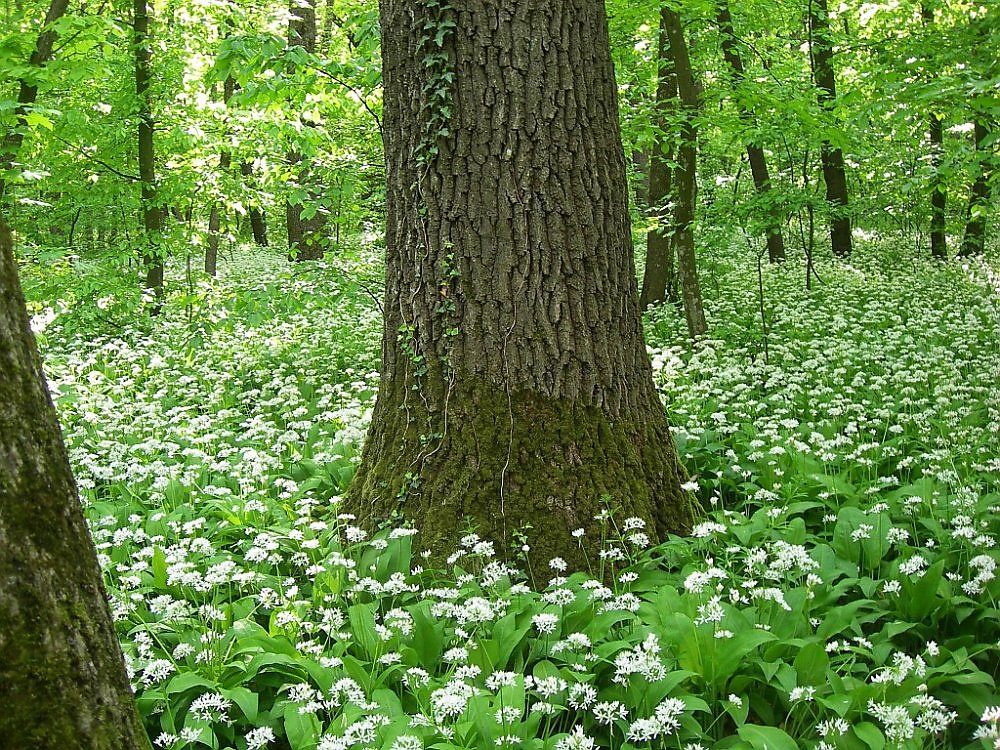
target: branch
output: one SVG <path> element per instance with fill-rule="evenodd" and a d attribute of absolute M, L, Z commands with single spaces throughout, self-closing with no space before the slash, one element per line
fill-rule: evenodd
<path fill-rule="evenodd" d="M 364 109 L 369 113 L 374 120 L 379 130 L 380 134 L 384 136 L 384 132 L 381 120 L 368 103 L 365 95 L 353 86 L 327 70 L 317 65 L 312 65 L 312 69 L 320 74 L 324 75 L 353 93 L 359 100 Z"/>
<path fill-rule="evenodd" d="M 89 154 L 81 147 L 53 133 L 52 137 L 56 140 L 71 148 L 86 159 L 97 164 L 113 174 L 127 180 L 141 182 L 141 177 L 123 172 L 95 156 Z"/>

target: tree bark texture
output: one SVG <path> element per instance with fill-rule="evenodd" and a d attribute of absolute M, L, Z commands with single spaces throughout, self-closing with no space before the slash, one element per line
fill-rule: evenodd
<path fill-rule="evenodd" d="M 986 143 L 990 133 L 982 116 L 978 116 L 975 121 L 973 134 L 976 154 L 977 155 L 976 174 L 972 187 L 966 213 L 966 226 L 961 249 L 958 255 L 965 257 L 980 255 L 984 253 L 990 193 L 990 155 L 987 150 Z"/>
<path fill-rule="evenodd" d="M 603 0 L 551 0 L 547 2 L 470 0 L 445 12 L 411 0 L 383 0 L 381 6 L 387 183 L 385 326 L 380 390 L 361 463 L 345 504 L 367 524 L 400 511 L 420 527 L 424 546 L 446 553 L 462 531 L 464 517 L 474 517 L 483 535 L 507 544 L 519 528 L 530 523 L 534 560 L 544 563 L 557 554 L 580 566 L 584 558 L 571 530 L 586 528 L 585 546 L 594 546 L 599 535 L 594 519 L 606 494 L 625 514 L 645 518 L 652 538 L 687 529 L 693 514 L 680 484 L 683 474 L 652 378 L 641 327 L 628 208 L 627 183 Z M 448 95 L 434 100 L 443 83 Z"/>
<path fill-rule="evenodd" d="M 0 140 L 0 205 L 2 205 L 6 189 L 7 174 L 12 167 L 23 142 L 26 124 L 25 118 L 37 98 L 38 88 L 35 82 L 28 78 L 22 78 L 20 82 L 15 114 L 18 126 L 10 129 Z M 41 32 L 37 38 L 35 47 L 29 59 L 29 65 L 34 68 L 39 68 L 45 64 L 51 56 L 57 34 L 53 26 L 65 13 L 68 7 L 68 0 L 52 0 L 44 20 Z"/>
<path fill-rule="evenodd" d="M 80 505 L 20 290 L 9 230 L 0 213 L 0 707 L 0 747 L 13 749 L 64 750 L 130 750 L 150 747 L 138 716 L 102 583 L 97 560 Z"/>
<path fill-rule="evenodd" d="M 160 245 L 160 238 L 163 222 L 163 213 L 157 203 L 157 194 L 155 182 L 154 127 L 149 91 L 151 76 L 151 45 L 147 0 L 134 0 L 133 30 L 135 49 L 135 83 L 138 106 L 138 157 L 144 234 L 143 245 L 143 263 L 146 275 L 145 286 L 160 300 L 163 295 L 164 271 Z"/>
<path fill-rule="evenodd" d="M 781 229 L 784 219 L 776 205 L 766 200 L 770 196 L 771 184 L 764 149 L 760 146 L 748 140 L 746 150 L 756 191 L 763 200 L 768 214 L 768 225 L 766 236 L 769 262 L 775 263 L 785 260 L 785 250 L 783 236 Z M 744 84 L 745 70 L 739 50 L 731 16 L 728 0 L 721 0 L 717 13 L 717 21 L 722 39 L 721 44 L 725 59 L 731 71 L 739 115 L 742 121 L 747 125 L 755 124 L 753 114 L 746 105 L 740 89 Z"/>
<path fill-rule="evenodd" d="M 852 251 L 851 221 L 848 212 L 848 191 L 844 158 L 842 150 L 827 139 L 823 139 L 821 146 L 821 160 L 826 190 L 826 199 L 831 213 L 830 225 L 832 252 L 839 257 L 849 257 Z M 820 105 L 832 113 L 836 100 L 836 88 L 832 46 L 828 15 L 827 0 L 810 0 L 809 9 L 810 47 L 811 62 Z"/>
<path fill-rule="evenodd" d="M 656 226 L 647 233 L 647 250 L 640 297 L 640 308 L 644 309 L 667 300 L 678 301 L 674 257 L 671 203 L 676 197 L 673 190 L 673 162 L 675 154 L 675 142 L 669 122 L 678 103 L 677 78 L 664 19 L 661 12 L 658 40 L 658 65 L 653 148 L 649 162 L 648 204 L 650 217 L 656 220 Z"/>
<path fill-rule="evenodd" d="M 674 242 L 676 250 L 682 300 L 689 334 L 693 338 L 703 335 L 707 330 L 697 269 L 693 229 L 697 195 L 697 139 L 696 118 L 699 106 L 699 96 L 691 65 L 681 19 L 677 12 L 665 7 L 661 11 L 661 18 L 668 37 L 670 49 L 677 78 L 678 93 L 683 113 L 677 165 L 674 177 L 676 181 L 675 228 Z"/>
<path fill-rule="evenodd" d="M 316 260 L 322 258 L 325 250 L 324 231 L 325 227 L 324 214 L 318 210 L 306 219 L 304 215 L 302 199 L 286 201 L 286 222 L 290 261 Z M 289 0 L 288 46 L 299 46 L 312 55 L 316 52 L 317 26 L 315 0 Z M 297 171 L 296 182 L 306 193 L 308 202 L 314 203 L 319 200 L 321 193 L 302 154 L 294 151 L 288 155 L 289 162 Z"/>

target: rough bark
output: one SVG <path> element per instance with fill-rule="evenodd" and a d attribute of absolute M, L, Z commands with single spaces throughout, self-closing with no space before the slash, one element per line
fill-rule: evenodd
<path fill-rule="evenodd" d="M 980 116 L 975 119 L 973 136 L 977 158 L 976 173 L 966 211 L 966 223 L 962 246 L 959 252 L 960 257 L 966 257 L 983 254 L 985 249 L 986 227 L 988 216 L 990 192 L 989 182 L 990 176 L 989 162 L 990 158 L 986 148 L 986 142 L 990 134 L 983 118 Z"/>
<path fill-rule="evenodd" d="M 675 197 L 673 193 L 673 165 L 675 146 L 669 121 L 677 105 L 677 78 L 664 19 L 661 12 L 658 40 L 658 66 L 653 149 L 649 161 L 648 205 L 650 217 L 656 221 L 656 226 L 647 233 L 647 250 L 640 297 L 641 310 L 669 299 L 677 301 L 671 221 L 671 199 Z"/>
<path fill-rule="evenodd" d="M 628 196 L 604 3 L 600 0 L 499 3 L 470 0 L 441 18 L 419 2 L 383 0 L 381 7 L 387 183 L 385 326 L 380 390 L 362 460 L 345 505 L 368 524 L 400 511 L 420 527 L 423 545 L 447 553 L 469 516 L 503 549 L 515 530 L 529 523 L 535 562 L 558 555 L 579 566 L 584 558 L 570 531 L 587 528 L 586 547 L 595 544 L 601 495 L 609 495 L 624 514 L 645 518 L 653 539 L 688 528 L 692 510 L 679 484 L 682 474 L 663 409 L 654 388 L 641 325 L 627 205 Z M 428 46 L 425 24 L 441 29 L 447 69 L 424 65 Z M 435 139 L 443 113 L 425 97 L 449 77 L 447 133 Z"/>
<path fill-rule="evenodd" d="M 157 203 L 157 194 L 155 182 L 154 123 L 149 95 L 151 75 L 151 44 L 147 0 L 134 0 L 133 31 L 135 50 L 135 87 L 138 106 L 138 161 L 141 190 L 141 200 L 144 234 L 142 259 L 145 272 L 145 285 L 159 301 L 163 296 L 164 271 L 160 245 L 160 238 L 163 222 L 163 213 Z"/>
<path fill-rule="evenodd" d="M 677 78 L 678 94 L 684 114 L 678 151 L 678 163 L 674 177 L 676 181 L 676 200 L 674 217 L 675 229 L 674 241 L 676 252 L 682 299 L 689 335 L 694 339 L 707 331 L 697 270 L 693 228 L 697 195 L 697 137 L 696 120 L 699 104 L 698 89 L 694 79 L 681 19 L 678 13 L 666 7 L 660 11 L 669 41 L 669 46 Z"/>
<path fill-rule="evenodd" d="M 0 140 L 0 205 L 2 205 L 6 189 L 7 174 L 12 167 L 23 142 L 26 126 L 26 116 L 37 98 L 38 88 L 34 81 L 29 78 L 20 79 L 17 102 L 14 113 L 18 126 L 7 131 Z M 42 67 L 50 58 L 57 35 L 52 25 L 65 14 L 68 6 L 68 0 L 52 0 L 44 20 L 41 33 L 36 39 L 35 47 L 29 59 L 29 65 L 34 68 Z"/>
<path fill-rule="evenodd" d="M 0 728 L 0 748 L 128 750 L 150 747 L 138 717 L 103 587 L 97 560 L 77 496 L 55 412 L 51 402 L 20 289 L 9 230 L 0 213 L 0 470 Z"/>
<path fill-rule="evenodd" d="M 306 218 L 304 214 L 302 199 L 286 201 L 286 222 L 290 261 L 314 260 L 322 258 L 325 250 L 323 234 L 325 222 L 323 213 L 318 211 Z M 288 46 L 299 46 L 312 55 L 316 51 L 317 29 L 315 0 L 289 0 Z M 298 167 L 296 180 L 299 187 L 305 191 L 308 201 L 314 203 L 319 200 L 320 192 L 307 162 L 300 153 L 293 151 L 287 157 L 293 168 Z M 313 125 L 304 121 L 308 127 Z"/>
<path fill-rule="evenodd" d="M 848 191 L 843 151 L 824 138 L 821 145 L 821 160 L 826 190 L 826 198 L 830 211 L 830 227 L 832 251 L 837 257 L 849 257 L 852 251 L 851 221 L 848 212 Z M 810 0 L 809 9 L 810 53 L 813 73 L 820 105 L 829 112 L 833 111 L 836 99 L 835 71 L 833 65 L 833 53 L 828 16 L 827 0 Z"/>
<path fill-rule="evenodd" d="M 771 184 L 766 158 L 763 148 L 749 140 L 745 146 L 755 188 L 767 208 L 768 214 L 768 224 L 766 238 L 769 262 L 775 263 L 785 260 L 785 252 L 783 236 L 781 229 L 784 218 L 773 204 L 766 200 L 770 194 Z M 753 112 L 748 109 L 743 98 L 739 93 L 739 88 L 744 84 L 745 70 L 739 50 L 731 16 L 728 0 L 721 0 L 717 10 L 717 21 L 721 36 L 721 44 L 725 59 L 731 71 L 734 87 L 737 91 L 736 100 L 740 118 L 747 126 L 755 125 Z"/>

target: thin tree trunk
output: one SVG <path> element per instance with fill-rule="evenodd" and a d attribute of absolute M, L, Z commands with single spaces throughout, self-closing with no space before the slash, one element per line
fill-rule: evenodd
<path fill-rule="evenodd" d="M 286 217 L 289 254 L 289 260 L 296 261 L 322 259 L 325 249 L 323 234 L 324 226 L 324 213 L 316 211 L 306 219 L 304 214 L 302 197 L 286 201 Z M 315 0 L 289 0 L 288 46 L 300 46 L 308 53 L 315 54 L 317 33 Z M 293 151 L 288 156 L 289 163 L 296 169 L 298 187 L 305 193 L 304 200 L 315 204 L 321 197 L 313 184 L 314 179 L 307 164 L 303 166 L 304 160 L 300 153 Z M 312 124 L 303 120 L 308 127 Z"/>
<path fill-rule="evenodd" d="M 932 166 L 934 171 L 931 183 L 931 207 L 930 236 L 932 258 L 947 259 L 946 220 L 946 188 L 941 173 L 941 167 L 943 160 L 943 118 L 933 110 L 928 116 Z M 934 9 L 927 1 L 921 3 L 921 16 L 925 29 L 932 32 L 935 19 Z"/>
<path fill-rule="evenodd" d="M 673 229 L 670 224 L 673 175 L 674 143 L 669 121 L 677 105 L 677 79 L 664 17 L 661 12 L 658 42 L 658 70 L 653 148 L 649 160 L 648 212 L 657 224 L 647 234 L 647 251 L 640 298 L 641 310 L 670 298 L 676 301 L 677 296 L 674 270 Z"/>
<path fill-rule="evenodd" d="M 984 253 L 990 193 L 989 183 L 990 173 L 989 164 L 990 156 L 987 152 L 985 145 L 990 134 L 982 115 L 975 119 L 973 136 L 977 158 L 976 176 L 972 186 L 966 212 L 967 220 L 961 249 L 959 254 L 962 258 Z"/>
<path fill-rule="evenodd" d="M 747 154 L 756 191 L 762 199 L 767 212 L 768 226 L 766 234 L 768 258 L 772 264 L 785 260 L 785 247 L 781 228 L 784 222 L 784 218 L 773 202 L 767 200 L 770 194 L 771 184 L 764 150 L 760 146 L 748 141 L 746 145 Z M 741 120 L 748 125 L 755 125 L 753 113 L 747 109 L 739 90 L 744 83 L 745 71 L 734 31 L 728 0 L 721 0 L 716 14 L 722 40 L 721 44 L 725 59 L 732 73 L 734 88 L 737 92 L 736 101 Z"/>
<path fill-rule="evenodd" d="M 599 538 L 600 497 L 610 496 L 622 515 L 645 518 L 651 539 L 688 528 L 692 512 L 680 486 L 682 474 L 663 409 L 654 388 L 641 327 L 628 206 L 628 194 L 604 2 L 466 0 L 458 11 L 408 0 L 382 0 L 381 9 L 387 187 L 385 326 L 380 390 L 362 460 L 345 503 L 367 525 L 400 511 L 419 526 L 421 542 L 442 557 L 452 550 L 468 515 L 504 555 L 518 530 L 528 523 L 533 564 L 561 555 L 573 566 L 584 566 L 584 555 L 570 531 L 584 527 L 583 548 L 595 553 Z M 443 30 L 438 62 L 425 66 L 426 24 Z M 445 82 L 447 111 L 427 102 L 427 94 Z"/>
<path fill-rule="evenodd" d="M 9 230 L 0 212 L 0 373 L 0 535 L 0 748 L 58 748 L 88 750 L 144 750 L 150 747 L 135 706 L 101 578 L 101 573 L 77 495 L 55 411 L 50 398 L 19 285 Z"/>
<path fill-rule="evenodd" d="M 260 206 L 250 205 L 247 210 L 249 220 L 253 237 L 256 244 L 261 247 L 266 247 L 270 244 L 268 242 L 266 216 Z M 240 164 L 240 173 L 246 183 L 252 184 L 254 179 L 253 168 L 249 161 L 243 160 Z"/>
<path fill-rule="evenodd" d="M 934 169 L 934 175 L 931 187 L 931 230 L 930 235 L 932 256 L 942 260 L 947 258 L 946 221 L 946 189 L 941 174 L 941 167 L 943 159 L 943 122 L 941 116 L 931 112 L 929 119 L 929 135 L 932 152 L 932 165 Z"/>
<path fill-rule="evenodd" d="M 832 252 L 839 257 L 849 257 L 852 251 L 851 221 L 848 212 L 848 191 L 843 151 L 824 138 L 821 147 L 821 160 L 826 190 L 826 199 L 831 212 L 830 225 Z M 809 0 L 810 56 L 819 104 L 829 112 L 833 112 L 836 99 L 835 75 L 832 58 L 833 54 L 828 18 L 827 0 Z"/>
<path fill-rule="evenodd" d="M 155 183 L 154 122 L 149 98 L 151 51 L 147 0 L 134 0 L 134 11 L 133 26 L 135 50 L 135 84 L 138 107 L 138 155 L 144 235 L 143 246 L 143 265 L 145 269 L 145 284 L 158 300 L 153 312 L 158 311 L 163 295 L 164 271 L 160 243 L 160 238 L 163 222 L 163 212 L 157 204 L 157 193 Z"/>
<path fill-rule="evenodd" d="M 209 220 L 208 240 L 204 260 L 204 271 L 212 276 L 217 276 L 218 251 L 220 242 L 221 214 L 220 200 L 217 196 L 212 203 Z M 219 173 L 224 176 L 231 167 L 232 159 L 230 152 L 225 148 L 220 152 L 219 163 Z M 223 83 L 223 103 L 227 106 L 235 90 L 235 80 L 229 75 Z"/>
<path fill-rule="evenodd" d="M 23 142 L 25 131 L 27 127 L 26 116 L 37 97 L 38 87 L 28 78 L 22 78 L 19 83 L 19 91 L 14 114 L 18 125 L 8 130 L 0 141 L 0 206 L 2 206 L 6 190 L 7 174 L 12 167 Z M 41 33 L 37 37 L 35 47 L 29 59 L 29 67 L 36 68 L 43 66 L 51 56 L 56 37 L 53 24 L 65 14 L 69 0 L 52 0 L 45 17 Z"/>
<path fill-rule="evenodd" d="M 677 77 L 678 94 L 684 114 L 678 151 L 678 164 L 675 174 L 677 196 L 675 212 L 675 243 L 682 298 L 689 335 L 693 338 L 703 335 L 707 330 L 697 269 L 693 230 L 697 193 L 696 171 L 697 167 L 697 133 L 695 119 L 699 108 L 698 93 L 691 66 L 681 20 L 678 13 L 666 7 L 661 10 Z"/>

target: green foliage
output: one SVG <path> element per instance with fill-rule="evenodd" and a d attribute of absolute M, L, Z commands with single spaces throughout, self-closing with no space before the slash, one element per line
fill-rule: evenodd
<path fill-rule="evenodd" d="M 496 560 L 491 544 L 470 531 L 443 571 L 425 568 L 416 538 L 392 525 L 369 537 L 338 512 L 338 500 L 351 479 L 376 383 L 367 374 L 380 322 L 366 289 L 366 265 L 288 269 L 280 257 L 240 255 L 240 272 L 204 288 L 193 318 L 179 295 L 168 299 L 156 330 L 88 331 L 88 274 L 66 274 L 46 285 L 38 268 L 25 270 L 34 310 L 66 308 L 47 324 L 45 357 L 144 720 L 152 737 L 168 748 L 472 748 L 521 745 L 539 750 L 597 747 L 812 748 L 978 748 L 997 730 L 998 580 L 995 576 L 1000 473 L 992 437 L 998 409 L 988 367 L 997 339 L 995 272 L 918 265 L 902 276 L 889 256 L 861 254 L 854 269 L 820 265 L 827 284 L 806 297 L 793 269 L 768 270 L 773 323 L 770 363 L 761 362 L 754 323 L 743 314 L 757 280 L 724 253 L 715 258 L 719 286 L 707 310 L 724 337 L 687 348 L 679 317 L 661 316 L 650 328 L 654 366 L 707 515 L 691 535 L 647 550 L 640 522 L 602 513 L 602 572 L 568 574 L 553 560 L 550 583 L 530 588 L 520 572 Z M 57 288 L 73 307 L 48 298 Z"/>

